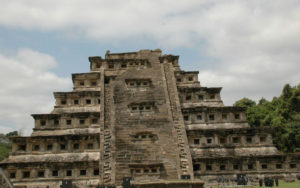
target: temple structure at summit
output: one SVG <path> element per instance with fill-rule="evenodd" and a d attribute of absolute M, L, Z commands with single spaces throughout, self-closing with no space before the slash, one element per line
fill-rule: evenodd
<path fill-rule="evenodd" d="M 285 155 L 280 153 L 272 143 L 272 131 L 269 127 L 251 128 L 247 122 L 245 114 L 246 109 L 242 107 L 224 106 L 220 94 L 222 87 L 210 87 L 202 86 L 198 79 L 198 71 L 185 71 L 181 70 L 178 62 L 179 56 L 169 55 L 163 55 L 160 49 L 125 53 L 106 53 L 105 58 L 99 57 L 89 57 L 90 65 L 90 72 L 72 74 L 73 90 L 69 92 L 53 92 L 56 101 L 53 111 L 48 114 L 33 114 L 35 125 L 31 136 L 11 136 L 12 146 L 12 151 L 9 157 L 0 163 L 5 175 L 15 187 L 32 187 L 47 188 L 58 187 L 63 183 L 71 183 L 76 187 L 113 187 L 130 185 L 134 187 L 141 187 L 148 184 L 171 184 L 175 187 L 199 187 L 219 184 L 220 176 L 233 184 L 239 174 L 247 176 L 249 182 L 256 183 L 264 177 L 289 178 L 296 178 L 299 167 L 298 155 Z"/>

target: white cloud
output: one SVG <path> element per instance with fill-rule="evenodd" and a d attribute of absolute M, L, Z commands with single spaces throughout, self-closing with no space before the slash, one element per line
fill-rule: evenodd
<path fill-rule="evenodd" d="M 298 84 L 300 79 L 299 73 L 300 67 L 299 58 L 300 44 L 299 40 L 300 32 L 300 0 L 229 0 L 225 1 L 215 0 L 200 0 L 180 1 L 166 0 L 136 1 L 132 0 L 126 1 L 116 0 L 108 1 L 92 0 L 88 1 L 72 0 L 46 0 L 42 1 L 26 0 L 0 0 L 0 25 L 8 27 L 30 30 L 59 31 L 68 36 L 82 36 L 102 42 L 116 42 L 128 39 L 137 40 L 145 38 L 153 40 L 166 49 L 185 47 L 197 49 L 203 55 L 214 60 L 200 63 L 206 64 L 205 69 L 201 70 L 200 81 L 206 86 L 224 86 L 223 94 L 226 104 L 230 104 L 234 101 L 245 96 L 257 99 L 263 96 L 269 98 L 275 95 L 279 95 L 284 83 Z"/>
<path fill-rule="evenodd" d="M 52 56 L 29 49 L 20 49 L 14 57 L 9 57 L 0 53 L 0 83 L 1 87 L 0 94 L 0 132 L 6 132 L 16 130 L 22 130 L 26 134 L 30 134 L 34 125 L 33 120 L 30 114 L 37 113 L 49 113 L 52 109 L 54 105 L 54 99 L 52 93 L 55 90 L 65 90 L 70 88 L 71 84 L 71 78 L 63 78 L 59 77 L 52 72 L 51 73 L 51 68 L 57 67 L 57 63 Z"/>

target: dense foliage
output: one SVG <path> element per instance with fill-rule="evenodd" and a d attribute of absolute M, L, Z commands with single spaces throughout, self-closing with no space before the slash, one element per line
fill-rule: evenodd
<path fill-rule="evenodd" d="M 269 126 L 274 128 L 273 139 L 274 143 L 277 147 L 279 149 L 284 152 L 292 152 L 299 151 L 300 147 L 300 85 L 292 87 L 288 84 L 286 84 L 283 89 L 282 94 L 278 97 L 274 97 L 271 102 L 263 98 L 259 101 L 257 105 L 255 101 L 245 98 L 241 99 L 234 104 L 234 106 L 241 106 L 248 107 L 246 113 L 249 124 L 254 127 L 265 126 Z"/>
<path fill-rule="evenodd" d="M 16 131 L 12 132 L 11 132 L 5 135 L 0 133 L 0 160 L 1 162 L 4 158 L 8 157 L 9 153 L 10 152 L 11 152 L 12 147 L 10 142 L 8 138 L 10 137 L 8 136 L 18 136 L 18 132 Z"/>
<path fill-rule="evenodd" d="M 0 160 L 1 162 L 4 158 L 8 157 L 9 153 L 10 151 L 11 153 L 11 144 L 9 143 L 0 143 Z"/>

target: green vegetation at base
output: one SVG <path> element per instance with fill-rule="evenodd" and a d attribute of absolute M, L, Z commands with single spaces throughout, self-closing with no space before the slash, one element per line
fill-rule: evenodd
<path fill-rule="evenodd" d="M 4 158 L 8 157 L 9 153 L 10 151 L 11 153 L 11 144 L 9 143 L 0 143 L 0 160 L 1 162 Z"/>
<path fill-rule="evenodd" d="M 8 157 L 9 153 L 10 151 L 11 153 L 12 146 L 10 142 L 9 141 L 9 137 L 12 136 L 17 136 L 19 135 L 17 131 L 12 131 L 14 132 L 11 132 L 5 135 L 0 133 L 0 160 L 1 162 L 4 158 Z"/>
<path fill-rule="evenodd" d="M 233 106 L 241 106 L 248 107 L 246 113 L 247 119 L 249 123 L 252 127 L 269 126 L 274 129 L 273 137 L 273 141 L 277 148 L 282 151 L 286 153 L 300 151 L 300 92 L 300 85 L 292 87 L 288 84 L 286 84 L 283 89 L 282 94 L 278 97 L 274 97 L 271 102 L 263 98 L 259 100 L 258 104 L 254 101 L 248 98 L 244 98 L 236 102 Z"/>

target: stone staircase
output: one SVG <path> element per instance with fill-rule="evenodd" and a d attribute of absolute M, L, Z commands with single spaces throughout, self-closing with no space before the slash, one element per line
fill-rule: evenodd
<path fill-rule="evenodd" d="M 105 93 L 104 119 L 104 132 L 103 137 L 104 135 L 103 144 L 103 183 L 106 184 L 112 184 L 112 147 L 111 143 L 112 136 L 110 124 L 111 124 L 111 114 L 110 112 L 112 99 L 111 88 L 109 84 L 105 84 L 104 95 Z"/>
<path fill-rule="evenodd" d="M 104 175 L 103 179 L 104 183 L 107 183 L 111 182 L 111 175 L 112 171 L 111 164 L 111 157 L 112 159 L 111 152 L 111 144 L 110 140 L 111 138 L 111 134 L 109 130 L 106 130 L 104 133 L 104 151 L 103 157 L 104 161 L 103 166 Z"/>
<path fill-rule="evenodd" d="M 169 95 L 171 111 L 174 125 L 174 129 L 176 130 L 178 143 L 177 141 L 179 155 L 181 174 L 180 172 L 181 176 L 184 175 L 190 175 L 191 178 L 193 178 L 193 173 L 191 156 L 188 142 L 184 123 L 183 118 L 181 112 L 180 104 L 178 94 L 174 72 L 172 69 L 173 68 L 171 63 L 164 63 L 164 70 L 166 79 L 167 87 L 169 91 Z"/>
<path fill-rule="evenodd" d="M 9 179 L 8 179 L 6 175 L 2 169 L 1 167 L 0 170 L 0 188 L 13 188 L 13 186 Z"/>

